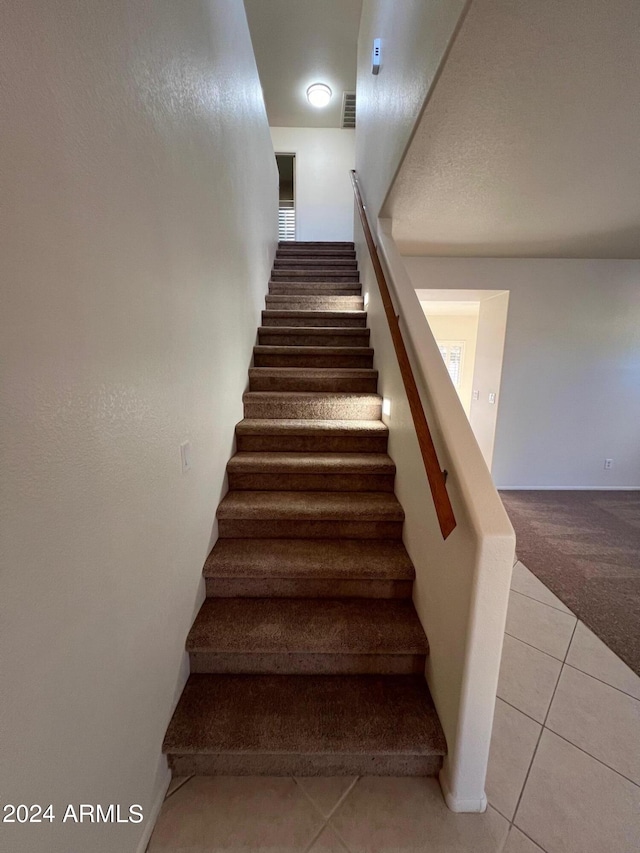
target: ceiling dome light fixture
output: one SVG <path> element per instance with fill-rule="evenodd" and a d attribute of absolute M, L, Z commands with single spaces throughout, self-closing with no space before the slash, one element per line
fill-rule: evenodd
<path fill-rule="evenodd" d="M 320 108 L 327 106 L 332 96 L 332 90 L 328 85 L 321 83 L 314 83 L 307 88 L 306 93 L 307 98 L 310 104 L 315 107 Z"/>

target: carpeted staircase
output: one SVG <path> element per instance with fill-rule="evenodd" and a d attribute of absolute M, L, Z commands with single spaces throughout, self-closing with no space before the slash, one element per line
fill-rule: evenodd
<path fill-rule="evenodd" d="M 438 772 L 447 746 L 423 675 L 428 644 L 411 600 L 414 570 L 402 541 L 403 511 L 393 492 L 395 467 L 386 452 L 388 432 L 383 422 L 353 243 L 281 243 L 277 253 L 244 402 L 245 419 L 236 427 L 237 452 L 228 465 L 229 491 L 218 507 L 219 538 L 204 567 L 207 596 L 187 639 L 192 672 L 166 734 L 164 750 L 175 775 L 431 775 Z"/>

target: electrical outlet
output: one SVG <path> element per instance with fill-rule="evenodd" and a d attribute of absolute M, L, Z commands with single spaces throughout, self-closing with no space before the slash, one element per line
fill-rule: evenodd
<path fill-rule="evenodd" d="M 496 402 L 496 393 L 494 392 L 490 392 L 489 395 L 489 403 L 491 404 L 495 404 Z"/>
<path fill-rule="evenodd" d="M 189 440 L 180 445 L 180 452 L 182 473 L 184 474 L 190 470 L 192 466 L 191 453 L 191 446 Z"/>
<path fill-rule="evenodd" d="M 613 459 L 607 458 L 606 458 L 604 462 L 604 469 L 607 470 L 612 469 L 613 465 Z"/>

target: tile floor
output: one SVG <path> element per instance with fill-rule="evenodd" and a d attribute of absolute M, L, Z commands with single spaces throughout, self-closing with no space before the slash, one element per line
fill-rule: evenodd
<path fill-rule="evenodd" d="M 149 846 L 148 853 L 259 853 L 419 853 L 637 853 L 640 849 L 640 679 L 584 625 L 532 574 L 519 562 L 514 569 L 487 784 L 489 807 L 484 815 L 455 815 L 446 809 L 435 779 L 389 778 L 194 778 L 173 780 Z"/>

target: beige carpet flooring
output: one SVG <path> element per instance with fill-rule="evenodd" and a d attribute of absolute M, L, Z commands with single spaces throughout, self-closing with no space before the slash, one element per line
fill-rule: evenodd
<path fill-rule="evenodd" d="M 517 557 L 570 608 L 575 614 L 636 672 L 640 675 L 640 491 L 503 491 L 501 496 L 517 535 Z"/>

